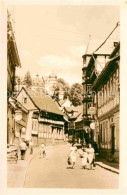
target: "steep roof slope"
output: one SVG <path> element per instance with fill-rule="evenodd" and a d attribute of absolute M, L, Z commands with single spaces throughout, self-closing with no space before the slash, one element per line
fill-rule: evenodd
<path fill-rule="evenodd" d="M 60 115 L 64 115 L 63 114 L 58 107 L 58 105 L 53 100 L 50 96 L 45 95 L 44 93 L 39 93 L 41 92 L 34 91 L 30 89 L 25 89 L 24 87 L 24 89 L 29 96 L 37 107 L 41 110 L 42 110 L 53 113 Z"/>
<path fill-rule="evenodd" d="M 112 51 L 114 47 L 114 42 L 119 42 L 120 40 L 120 25 L 118 22 L 115 27 L 110 34 L 109 33 L 107 37 L 104 41 L 100 40 L 90 40 L 86 54 L 86 55 L 89 54 L 109 54 L 109 56 Z"/>

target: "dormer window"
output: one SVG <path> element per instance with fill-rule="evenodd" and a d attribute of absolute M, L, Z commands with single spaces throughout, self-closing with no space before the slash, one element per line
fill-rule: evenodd
<path fill-rule="evenodd" d="M 24 103 L 27 103 L 27 98 L 25 96 L 24 101 Z"/>
<path fill-rule="evenodd" d="M 118 42 L 114 42 L 114 46 L 115 48 L 118 44 Z"/>

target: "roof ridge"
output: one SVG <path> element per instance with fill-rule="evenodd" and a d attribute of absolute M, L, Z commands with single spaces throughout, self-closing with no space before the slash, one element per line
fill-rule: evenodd
<path fill-rule="evenodd" d="M 39 92 L 37 93 L 41 94 L 41 92 L 31 90 L 33 89 L 28 89 L 28 92 L 27 89 L 24 88 L 25 91 L 33 103 L 39 110 L 43 110 L 44 111 L 45 109 L 50 113 L 58 114 L 59 115 L 63 115 L 62 111 L 60 110 L 58 106 L 53 100 L 51 97 L 52 96 L 47 95 L 43 93 L 44 96 L 42 97 L 37 98 L 35 95 L 35 97 L 33 96 L 32 98 L 32 94 L 29 93 L 30 91 L 35 92 Z M 42 106 L 42 100 L 43 101 L 43 108 Z M 44 108 L 45 107 L 46 105 L 46 108 Z M 41 98 L 43 99 L 40 99 Z"/>

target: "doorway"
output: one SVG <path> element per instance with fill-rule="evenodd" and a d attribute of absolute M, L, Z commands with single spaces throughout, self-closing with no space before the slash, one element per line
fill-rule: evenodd
<path fill-rule="evenodd" d="M 111 149 L 111 154 L 114 154 L 115 150 L 115 126 L 113 126 L 115 125 L 111 126 L 111 138 L 112 142 Z"/>

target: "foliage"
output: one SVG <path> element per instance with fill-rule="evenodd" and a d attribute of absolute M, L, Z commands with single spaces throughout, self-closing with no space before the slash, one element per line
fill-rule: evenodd
<path fill-rule="evenodd" d="M 83 91 L 83 89 L 82 84 L 76 83 L 72 85 L 70 91 L 70 101 L 72 102 L 73 106 L 77 106 L 82 104 L 83 96 L 82 97 Z"/>
<path fill-rule="evenodd" d="M 27 87 L 31 86 L 32 84 L 32 79 L 29 71 L 27 71 L 27 73 L 25 75 L 24 79 L 24 83 L 26 86 Z"/>
<path fill-rule="evenodd" d="M 64 99 L 68 98 L 66 97 L 69 96 L 69 89 L 70 91 L 69 84 L 68 83 L 63 80 L 65 79 L 60 78 L 58 80 L 57 78 L 57 83 L 53 85 L 55 86 L 53 86 L 54 92 L 54 99 L 55 97 L 58 101 L 59 100 L 59 96 L 62 91 L 63 93 L 63 99 Z"/>

